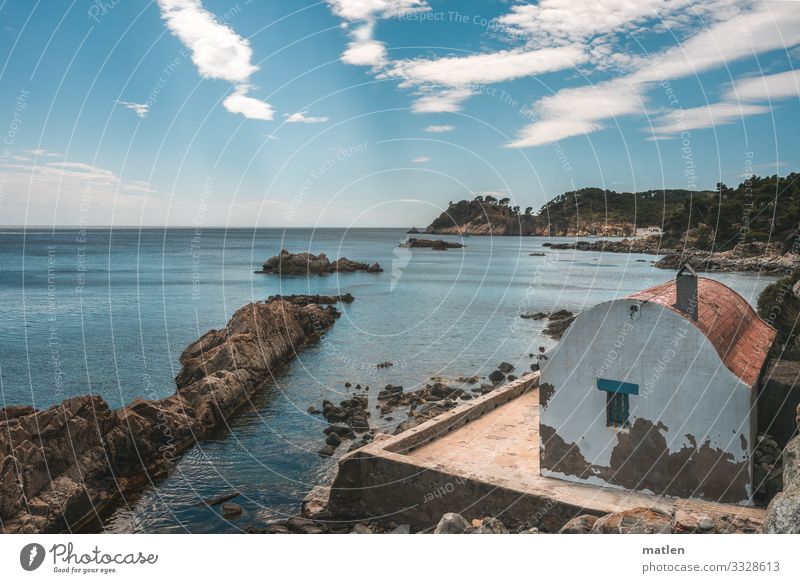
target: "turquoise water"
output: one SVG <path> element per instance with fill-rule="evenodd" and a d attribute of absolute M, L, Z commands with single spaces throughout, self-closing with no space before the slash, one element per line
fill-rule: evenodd
<path fill-rule="evenodd" d="M 540 334 L 546 322 L 519 318 L 519 313 L 567 309 L 577 312 L 605 300 L 631 293 L 668 279 L 673 273 L 652 267 L 653 256 L 548 250 L 541 244 L 556 239 L 467 237 L 464 249 L 443 252 L 396 247 L 405 235 L 403 229 L 239 229 L 61 230 L 4 230 L 0 235 L 0 405 L 31 404 L 44 408 L 72 395 L 99 393 L 114 407 L 140 396 L 156 398 L 172 394 L 181 351 L 210 327 L 222 327 L 233 312 L 246 303 L 279 293 L 352 293 L 357 301 L 346 307 L 325 342 L 307 348 L 224 433 L 190 450 L 169 473 L 105 520 L 108 531 L 179 532 L 232 532 L 275 518 L 294 515 L 305 492 L 330 476 L 335 461 L 315 455 L 323 443 L 324 420 L 305 413 L 308 406 L 348 397 L 345 381 L 378 388 L 390 382 L 413 390 L 432 376 L 488 375 L 503 359 L 526 371 L 537 346 L 553 346 L 553 341 Z M 283 248 L 379 263 L 386 269 L 381 275 L 361 273 L 283 279 L 254 273 L 264 260 Z M 246 509 L 243 518 L 229 523 L 198 501 L 233 489 L 242 493 L 236 501 Z M 753 275 L 714 274 L 752 302 L 772 279 Z M 401 418 L 383 426 L 375 414 L 371 423 L 388 432 Z M 389 360 L 396 366 L 379 370 L 374 365 Z"/>

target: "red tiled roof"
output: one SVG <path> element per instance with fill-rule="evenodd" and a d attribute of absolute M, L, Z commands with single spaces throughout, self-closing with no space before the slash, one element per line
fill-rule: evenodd
<path fill-rule="evenodd" d="M 776 331 L 763 320 L 758 315 L 746 300 L 733 290 L 719 282 L 708 278 L 698 277 L 698 321 L 693 321 L 683 312 L 674 307 L 676 300 L 676 282 L 672 280 L 628 296 L 628 298 L 661 304 L 682 315 L 699 328 L 714 346 L 726 366 L 748 386 L 754 386 L 776 336 Z"/>

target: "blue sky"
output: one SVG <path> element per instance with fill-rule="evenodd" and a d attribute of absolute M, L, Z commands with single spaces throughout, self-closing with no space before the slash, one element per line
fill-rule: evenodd
<path fill-rule="evenodd" d="M 239 1 L 224 0 L 80 1 L 62 3 L 0 0 L 0 225 L 381 226 L 425 225 L 451 201 L 493 191 L 512 198 L 515 204 L 536 208 L 566 190 L 593 185 L 621 191 L 667 188 L 705 189 L 720 181 L 736 185 L 745 173 L 784 174 L 800 169 L 798 133 L 800 80 L 793 70 L 800 55 L 800 3 L 668 0 L 497 2 L 417 0 Z"/>

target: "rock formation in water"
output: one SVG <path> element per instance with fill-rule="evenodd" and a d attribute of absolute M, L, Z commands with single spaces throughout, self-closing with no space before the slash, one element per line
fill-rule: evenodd
<path fill-rule="evenodd" d="M 440 239 L 436 240 L 412 238 L 410 238 L 407 242 L 405 246 L 413 248 L 431 248 L 435 250 L 443 250 L 459 248 L 464 248 L 463 244 L 457 242 L 445 241 Z"/>
<path fill-rule="evenodd" d="M 280 254 L 272 257 L 264 263 L 262 269 L 258 273 L 286 276 L 303 275 L 318 275 L 362 271 L 370 273 L 376 273 L 384 271 L 378 263 L 369 264 L 350 260 L 344 257 L 331 262 L 323 252 L 316 256 L 307 252 L 294 254 L 282 249 Z"/>
<path fill-rule="evenodd" d="M 280 299 L 261 303 L 250 303 L 237 311 L 222 330 L 211 330 L 183 351 L 176 393 L 161 400 L 137 399 L 121 409 L 112 410 L 99 395 L 74 397 L 44 411 L 17 405 L 0 410 L 0 530 L 7 533 L 58 532 L 77 528 L 114 504 L 131 489 L 168 465 L 177 455 L 216 430 L 225 428 L 228 421 L 271 379 L 275 371 L 290 361 L 307 343 L 319 338 L 331 327 L 339 313 L 335 308 L 315 304 L 297 305 Z"/>
<path fill-rule="evenodd" d="M 337 295 L 321 295 L 317 294 L 311 295 L 304 294 L 288 295 L 274 295 L 268 297 L 267 302 L 279 300 L 283 300 L 298 306 L 304 306 L 312 304 L 328 305 L 338 303 L 352 303 L 355 299 L 353 295 L 348 293 Z"/>

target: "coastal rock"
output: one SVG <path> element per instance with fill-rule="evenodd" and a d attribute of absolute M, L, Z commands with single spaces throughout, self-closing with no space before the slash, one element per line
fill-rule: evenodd
<path fill-rule="evenodd" d="M 783 479 L 784 489 L 771 500 L 768 506 L 763 528 L 765 533 L 778 534 L 800 534 L 800 436 L 793 438 L 783 450 Z M 798 407 L 798 417 L 800 421 L 800 407 Z"/>
<path fill-rule="evenodd" d="M 378 263 L 370 264 L 350 260 L 344 257 L 331 262 L 323 252 L 316 256 L 307 252 L 295 254 L 285 250 L 281 250 L 280 254 L 272 257 L 265 262 L 258 273 L 269 274 L 275 274 L 283 276 L 340 273 L 360 271 L 375 273 L 383 271 Z"/>
<path fill-rule="evenodd" d="M 304 498 L 301 507 L 301 513 L 304 518 L 314 519 L 324 516 L 327 512 L 328 504 L 330 496 L 330 485 L 316 485 Z"/>
<path fill-rule="evenodd" d="M 240 505 L 233 503 L 230 502 L 222 504 L 222 512 L 223 518 L 228 519 L 232 519 L 239 518 L 243 513 L 243 509 Z"/>
<path fill-rule="evenodd" d="M 464 248 L 463 244 L 457 242 L 447 241 L 441 239 L 435 240 L 411 238 L 403 245 L 412 248 L 431 248 L 435 250 L 443 250 L 459 248 Z"/>
<path fill-rule="evenodd" d="M 528 314 L 520 314 L 520 318 L 527 319 L 540 320 L 548 317 L 548 314 L 544 312 L 536 312 L 538 313 Z"/>
<path fill-rule="evenodd" d="M 556 340 L 560 339 L 569 327 L 576 317 L 572 312 L 563 309 L 552 313 L 548 316 L 549 321 L 543 332 L 546 335 Z"/>
<path fill-rule="evenodd" d="M 411 534 L 411 529 L 410 525 L 406 524 L 403 524 L 398 526 L 391 530 L 388 534 Z"/>
<path fill-rule="evenodd" d="M 312 304 L 329 305 L 337 303 L 352 303 L 355 299 L 353 295 L 348 293 L 337 295 L 308 295 L 304 294 L 288 295 L 277 295 L 269 296 L 267 302 L 283 300 L 298 306 L 306 306 Z"/>
<path fill-rule="evenodd" d="M 759 272 L 763 274 L 776 274 L 787 273 L 800 268 L 800 255 L 790 253 L 781 254 L 774 248 L 764 248 L 763 254 L 752 255 L 743 253 L 737 248 L 727 251 L 711 253 L 692 249 L 685 250 L 679 253 L 670 253 L 655 263 L 655 267 L 666 269 L 677 269 L 686 264 L 692 266 L 696 271 L 713 272 Z"/>
<path fill-rule="evenodd" d="M 505 380 L 505 374 L 499 370 L 494 370 L 489 376 L 489 380 L 495 384 L 498 384 Z"/>
<path fill-rule="evenodd" d="M 481 525 L 477 529 L 473 531 L 473 534 L 509 534 L 509 532 L 500 520 L 490 517 L 482 519 Z"/>
<path fill-rule="evenodd" d="M 672 533 L 672 515 L 657 509 L 641 507 L 605 515 L 596 520 L 591 530 L 591 534 L 649 534 Z"/>
<path fill-rule="evenodd" d="M 573 518 L 566 523 L 558 532 L 560 534 L 587 534 L 591 532 L 594 525 L 598 518 L 596 516 L 585 514 Z"/>
<path fill-rule="evenodd" d="M 507 362 L 503 362 L 497 367 L 502 373 L 507 374 L 514 370 L 514 366 L 511 364 Z"/>
<path fill-rule="evenodd" d="M 447 513 L 442 516 L 434 531 L 434 534 L 463 534 L 470 525 L 464 517 L 457 513 Z"/>
<path fill-rule="evenodd" d="M 239 492 L 231 492 L 203 500 L 203 504 L 210 507 L 219 505 L 229 501 L 241 495 Z"/>
<path fill-rule="evenodd" d="M 121 409 L 112 410 L 100 396 L 92 395 L 71 398 L 44 411 L 25 409 L 0 410 L 0 523 L 5 533 L 57 532 L 72 528 L 101 509 L 117 502 L 131 478 L 161 469 L 194 443 L 226 424 L 269 380 L 276 370 L 288 363 L 306 344 L 316 339 L 334 323 L 338 313 L 334 308 L 316 305 L 298 306 L 282 300 L 265 303 L 251 303 L 238 310 L 222 330 L 211 330 L 187 348 L 181 356 L 182 369 L 176 378 L 177 392 L 169 397 L 156 401 L 137 399 Z M 33 512 L 39 508 L 48 510 L 42 513 Z"/>

